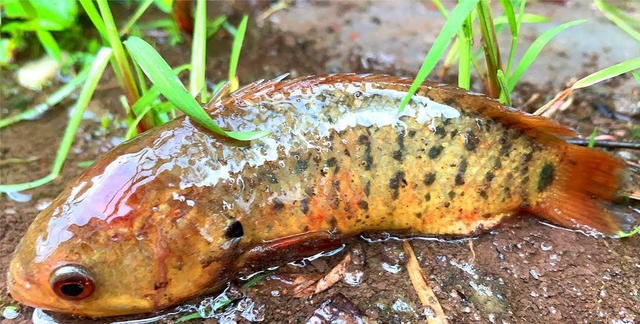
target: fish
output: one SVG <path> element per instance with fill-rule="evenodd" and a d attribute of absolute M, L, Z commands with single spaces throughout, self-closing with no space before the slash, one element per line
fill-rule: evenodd
<path fill-rule="evenodd" d="M 424 82 L 403 110 L 398 109 L 413 79 L 373 74 L 336 74 L 255 82 L 203 106 L 221 128 L 236 131 L 269 131 L 269 135 L 247 143 L 213 133 L 184 115 L 118 146 L 101 157 L 75 180 L 35 219 L 16 248 L 7 277 L 10 295 L 21 303 L 51 311 L 93 317 L 147 313 L 174 306 L 196 296 L 221 290 L 243 269 L 278 265 L 323 251 L 361 233 L 383 231 L 407 236 L 420 235 L 455 237 L 478 235 L 515 215 L 532 214 L 544 221 L 595 235 L 616 237 L 638 225 L 638 215 L 621 201 L 621 189 L 631 177 L 623 162 L 604 151 L 568 144 L 563 138 L 577 136 L 574 131 L 547 118 L 530 115 L 506 106 L 493 99 L 452 86 Z"/>

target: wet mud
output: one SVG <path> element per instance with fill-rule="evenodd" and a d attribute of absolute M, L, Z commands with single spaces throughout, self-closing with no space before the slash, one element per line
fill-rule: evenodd
<path fill-rule="evenodd" d="M 455 240 L 412 239 L 411 244 L 422 268 L 450 323 L 602 323 L 623 324 L 640 323 L 640 236 L 619 240 L 595 238 L 545 224 L 524 215 L 476 238 Z M 160 321 L 171 322 L 198 309 L 211 319 L 194 319 L 190 323 L 409 323 L 424 322 L 431 312 L 422 306 L 408 276 L 406 268 L 407 256 L 398 240 L 379 234 L 350 239 L 343 248 L 314 260 L 299 261 L 259 274 L 261 279 L 249 288 L 243 288 L 251 275 L 233 282 L 222 295 L 204 296 L 182 306 L 179 313 L 163 317 Z M 292 76 L 347 71 L 413 75 L 443 22 L 436 10 L 419 2 L 402 5 L 379 2 L 326 3 L 299 1 L 287 11 L 277 12 L 263 20 L 255 19 L 250 23 L 238 70 L 239 79 L 244 83 L 289 72 Z M 112 73 L 107 72 L 91 102 L 61 176 L 47 185 L 25 192 L 28 196 L 12 197 L 0 195 L 0 309 L 7 305 L 19 306 L 19 316 L 12 320 L 0 318 L 1 323 L 32 323 L 33 309 L 19 305 L 7 295 L 5 274 L 14 248 L 35 216 L 62 191 L 66 183 L 82 172 L 79 162 L 90 161 L 121 142 L 127 127 L 121 122 L 111 122 L 106 129 L 99 124 L 104 116 L 117 120 L 124 120 Z M 516 89 L 514 106 L 532 111 L 553 97 L 573 77 L 580 77 L 597 69 L 637 55 L 637 45 L 616 42 L 618 35 L 568 49 L 561 40 L 545 50 L 538 64 L 542 65 Z M 0 130 L 0 183 L 14 183 L 38 179 L 49 172 L 73 102 L 69 98 L 37 120 L 25 122 Z M 576 129 L 586 137 L 598 125 L 601 134 L 613 135 L 617 140 L 640 141 L 639 116 L 632 113 L 640 94 L 631 77 L 624 77 L 576 93 L 572 107 L 554 114 L 553 118 Z M 5 116 L 42 100 L 45 95 L 17 87 L 12 73 L 0 73 L 2 87 L 1 114 Z M 231 37 L 221 32 L 210 41 L 206 76 L 213 82 L 225 78 Z M 297 285 L 319 279 L 347 256 L 351 255 L 345 274 L 333 287 L 312 297 L 294 297 Z M 590 7 L 569 1 L 563 4 L 533 4 L 530 11 L 552 16 L 556 24 L 579 16 L 597 17 Z M 164 38 L 150 38 L 172 66 L 188 61 L 189 45 L 169 46 Z M 211 16 L 223 12 L 230 14 L 233 22 L 237 22 L 242 11 L 257 17 L 267 8 L 265 3 L 250 5 L 242 3 L 233 6 L 225 4 L 211 9 Z M 639 151 L 615 150 L 615 154 L 636 165 L 640 164 Z M 58 323 L 91 323 L 95 321 L 51 314 Z M 569 62 L 561 72 L 549 76 L 543 72 L 554 70 L 563 60 Z M 230 304 L 213 312 L 211 308 L 225 298 L 233 299 Z M 547 24 L 528 31 L 530 38 L 547 29 Z M 415 27 L 402 24 L 401 17 L 420 21 Z M 13 158 L 34 160 L 26 163 L 3 163 Z M 122 321 L 153 317 L 153 315 L 112 319 Z M 596 26 L 608 26 L 606 19 L 594 18 Z M 385 32 L 380 36 L 369 35 L 373 28 Z M 575 32 L 574 38 L 586 37 L 587 32 Z M 623 35 L 621 31 L 601 27 L 611 33 Z M 443 80 L 455 83 L 454 73 Z M 35 317 L 51 323 L 44 314 Z M 482 86 L 477 82 L 474 86 L 480 92 Z"/>

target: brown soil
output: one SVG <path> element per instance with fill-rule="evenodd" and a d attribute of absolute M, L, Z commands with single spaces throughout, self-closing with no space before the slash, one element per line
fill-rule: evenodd
<path fill-rule="evenodd" d="M 640 235 L 624 240 L 600 239 L 543 224 L 530 217 L 521 217 L 477 238 L 452 241 L 413 239 L 411 244 L 434 292 L 451 323 L 640 323 Z M 260 320 L 266 323 L 302 323 L 312 316 L 319 322 L 409 323 L 425 321 L 426 312 L 412 286 L 405 268 L 406 256 L 401 243 L 393 239 L 372 243 L 362 238 L 354 238 L 335 255 L 281 267 L 242 294 L 237 290 L 245 281 L 233 282 L 227 294 L 240 298 L 211 319 L 191 321 L 195 323 L 247 323 Z M 410 75 L 416 70 L 411 64 L 396 64 L 356 51 L 341 54 L 345 59 L 336 60 L 335 50 L 321 44 L 323 40 L 315 38 L 313 30 L 305 37 L 295 33 L 283 31 L 295 27 L 282 25 L 279 21 L 287 16 L 277 16 L 260 24 L 251 23 L 239 67 L 240 81 L 246 82 L 290 72 L 299 75 L 346 71 L 363 71 Z M 68 181 L 82 172 L 77 162 L 92 160 L 119 142 L 125 130 L 121 123 L 112 122 L 107 130 L 101 129 L 99 120 L 105 115 L 122 119 L 118 88 L 105 87 L 96 93 L 89 108 L 98 118 L 84 120 L 61 176 L 50 184 L 28 191 L 32 198 L 26 202 L 17 202 L 4 195 L 0 197 L 0 306 L 19 305 L 7 295 L 5 274 L 14 248 L 42 205 L 54 199 Z M 34 162 L 4 165 L 0 169 L 0 183 L 14 183 L 36 179 L 49 172 L 67 120 L 67 111 L 74 101 L 68 99 L 38 120 L 23 122 L 0 131 L 0 159 L 38 157 Z M 637 119 L 618 118 L 601 107 L 614 107 L 621 99 L 605 93 L 628 92 L 620 82 L 581 92 L 571 108 L 553 117 L 587 135 L 598 125 L 601 133 L 612 134 L 623 140 L 632 138 L 631 126 L 639 124 Z M 293 298 L 291 278 L 315 278 L 323 275 L 344 258 L 348 251 L 353 257 L 348 266 L 347 277 L 328 290 L 311 298 Z M 12 73 L 2 73 L 2 114 L 11 113 L 16 106 L 29 106 L 42 99 L 41 95 L 22 89 L 15 93 L 9 90 L 16 88 Z M 221 32 L 210 47 L 207 74 L 209 80 L 219 80 L 225 77 L 231 38 Z M 515 106 L 521 105 L 538 92 L 541 98 L 528 106 L 530 110 L 544 103 L 562 88 L 558 83 L 524 83 L 517 91 Z M 188 57 L 188 44 L 171 47 L 156 38 L 158 51 L 173 65 L 184 63 Z M 2 323 L 31 323 L 33 309 L 20 306 L 20 316 L 14 320 L 3 319 Z M 328 4 L 302 3 L 291 10 L 324 10 Z M 347 13 L 362 13 L 363 8 L 356 5 L 332 5 Z M 58 322 L 91 323 L 95 321 L 54 315 Z M 638 164 L 638 151 L 618 152 L 624 157 Z M 256 18 L 264 8 L 242 8 Z M 335 38 L 339 26 L 319 31 Z M 244 12 L 224 5 L 214 11 Z M 110 71 L 101 84 L 114 84 Z M 189 312 L 164 318 L 169 322 Z M 380 19 L 371 19 L 371 23 L 380 24 Z M 127 320 L 141 317 L 117 318 Z M 231 16 L 235 23 L 239 16 Z"/>

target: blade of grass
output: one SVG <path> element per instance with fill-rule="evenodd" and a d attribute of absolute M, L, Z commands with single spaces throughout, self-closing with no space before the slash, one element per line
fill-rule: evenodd
<path fill-rule="evenodd" d="M 504 74 L 509 77 L 517 46 L 518 40 L 521 24 L 523 20 L 526 0 L 521 1 L 520 5 L 519 12 L 517 19 L 515 17 L 515 13 L 512 6 L 510 0 L 501 0 L 509 18 L 509 24 L 512 37 L 510 49 L 506 69 Z M 507 93 L 509 92 L 507 88 Z"/>
<path fill-rule="evenodd" d="M 125 43 L 134 59 L 140 66 L 144 72 L 151 81 L 165 97 L 179 109 L 201 125 L 218 134 L 227 136 L 239 140 L 251 140 L 265 136 L 269 133 L 261 131 L 244 132 L 225 131 L 220 128 L 190 94 L 186 90 L 184 86 L 177 76 L 173 74 L 170 67 L 155 50 L 147 43 L 143 40 L 137 37 L 130 37 Z"/>
<path fill-rule="evenodd" d="M 238 82 L 236 76 L 236 72 L 243 43 L 246 31 L 248 20 L 248 16 L 244 15 L 242 20 L 239 25 L 235 36 L 231 54 L 229 68 L 228 79 L 231 84 L 230 91 L 232 92 L 238 89 Z"/>
<path fill-rule="evenodd" d="M 137 133 L 137 126 L 146 114 L 154 107 L 153 103 L 157 100 L 160 95 L 160 91 L 154 85 L 150 90 L 145 93 L 131 108 L 135 115 L 137 116 L 135 120 L 129 123 L 129 127 L 127 132 L 125 136 L 125 140 L 133 138 Z M 186 69 L 190 69 L 192 67 L 188 64 L 179 66 L 173 69 L 173 71 L 176 75 Z"/>
<path fill-rule="evenodd" d="M 497 79 L 501 89 L 500 100 L 500 102 L 509 106 L 513 105 L 510 97 L 510 93 L 508 89 L 507 82 L 505 75 L 502 70 L 498 70 L 497 73 Z"/>
<path fill-rule="evenodd" d="M 573 90 L 578 89 L 590 86 L 594 84 L 614 77 L 622 74 L 630 72 L 635 70 L 640 69 L 640 57 L 629 60 L 620 63 L 606 68 L 591 74 L 575 82 L 571 87 Z"/>
<path fill-rule="evenodd" d="M 448 17 L 449 15 L 446 9 L 442 4 L 440 0 L 434 0 L 430 1 L 432 2 L 437 9 L 438 9 L 445 19 L 446 20 L 448 20 Z"/>
<path fill-rule="evenodd" d="M 197 0 L 196 6 L 194 27 L 191 57 L 191 65 L 192 67 L 190 75 L 190 94 L 195 97 L 199 93 L 201 93 L 200 102 L 207 102 L 208 96 L 205 80 L 205 68 L 206 46 L 206 27 L 207 22 L 206 17 L 206 0 Z"/>
<path fill-rule="evenodd" d="M 458 79 L 458 86 L 469 91 L 470 87 L 471 59 L 472 50 L 473 30 L 471 14 L 469 14 L 465 20 L 465 22 L 462 26 L 460 31 L 458 32 L 458 36 L 460 47 Z"/>
<path fill-rule="evenodd" d="M 531 24 L 549 22 L 550 18 L 540 15 L 528 13 L 523 13 L 521 10 L 522 14 L 517 14 L 519 15 L 518 19 L 523 23 Z M 502 24 L 508 24 L 508 19 L 506 15 L 502 15 L 495 18 L 494 20 L 494 24 L 497 30 Z M 523 1 L 520 8 L 524 10 L 522 5 Z"/>
<path fill-rule="evenodd" d="M 484 50 L 487 69 L 487 75 L 488 95 L 494 98 L 498 98 L 500 93 L 500 87 L 497 78 L 497 71 L 502 69 L 499 49 L 491 12 L 488 1 L 479 1 L 477 7 L 478 19 L 480 23 L 482 38 L 482 45 Z"/>
<path fill-rule="evenodd" d="M 62 61 L 62 57 L 60 48 L 57 42 L 53 37 L 49 31 L 41 28 L 36 28 L 36 34 L 41 44 L 47 53 L 49 55 L 55 59 L 56 61 L 60 62 Z"/>
<path fill-rule="evenodd" d="M 475 7 L 479 0 L 467 0 L 457 5 L 453 10 L 442 29 L 436 38 L 431 48 L 425 58 L 410 89 L 402 101 L 399 107 L 399 112 L 401 113 L 409 102 L 419 87 L 436 65 L 450 43 L 452 39 L 456 34 L 468 16 Z"/>
<path fill-rule="evenodd" d="M 639 42 L 640 42 L 640 32 L 636 31 L 630 24 L 630 22 L 635 22 L 637 28 L 640 28 L 640 23 L 634 19 L 628 16 L 624 13 L 602 0 L 594 0 L 595 6 L 610 20 L 622 29 Z"/>
<path fill-rule="evenodd" d="M 34 107 L 16 115 L 0 120 L 0 129 L 23 120 L 37 118 L 67 97 L 80 85 L 87 79 L 91 66 L 86 64 L 81 71 L 72 79 L 66 84 L 48 97 L 47 98 L 44 103 L 39 104 Z"/>
<path fill-rule="evenodd" d="M 102 38 L 104 43 L 108 45 L 108 38 L 105 25 L 99 13 L 92 0 L 79 0 L 79 1 L 83 8 L 85 12 L 92 22 L 98 31 Z"/>
<path fill-rule="evenodd" d="M 590 148 L 594 148 L 595 142 L 595 140 L 598 134 L 598 127 L 596 126 L 592 132 L 589 138 L 589 141 L 587 147 Z"/>
<path fill-rule="evenodd" d="M 122 43 L 119 37 L 118 31 L 109 7 L 107 0 L 97 0 L 98 6 L 100 10 L 105 27 L 109 43 L 113 51 L 113 55 L 117 64 L 118 65 L 113 67 L 119 69 L 123 78 L 124 92 L 130 105 L 133 105 L 139 98 L 139 94 L 137 86 L 134 80 L 133 74 Z M 144 125 L 148 127 L 154 125 Z"/>
<path fill-rule="evenodd" d="M 131 28 L 139 19 L 142 15 L 154 1 L 155 0 L 145 0 L 145 1 L 141 3 L 138 7 L 136 11 L 133 15 L 125 25 L 120 32 L 119 35 L 121 37 L 127 34 Z"/>
<path fill-rule="evenodd" d="M 631 73 L 634 77 L 640 86 L 640 75 L 634 71 L 631 72 Z"/>
<path fill-rule="evenodd" d="M 508 88 L 509 92 L 513 92 L 515 86 L 523 75 L 539 54 L 546 44 L 558 34 L 570 27 L 584 23 L 587 20 L 576 20 L 565 23 L 543 33 L 536 39 L 526 51 L 512 75 L 508 79 Z"/>
<path fill-rule="evenodd" d="M 111 48 L 101 48 L 91 66 L 88 76 L 87 81 L 84 85 L 74 108 L 73 114 L 68 123 L 56 155 L 52 170 L 49 174 L 42 178 L 32 181 L 24 183 L 4 185 L 0 185 L 0 192 L 12 192 L 21 191 L 37 187 L 47 183 L 55 179 L 61 171 L 74 139 L 76 133 L 82 119 L 83 114 L 108 63 L 112 53 Z"/>

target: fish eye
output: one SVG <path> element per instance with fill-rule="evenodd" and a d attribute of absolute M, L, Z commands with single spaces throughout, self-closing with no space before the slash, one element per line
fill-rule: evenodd
<path fill-rule="evenodd" d="M 56 269 L 53 273 L 50 279 L 50 284 L 53 291 L 61 298 L 69 300 L 80 300 L 89 297 L 93 292 L 95 288 L 94 280 L 86 269 L 77 265 L 66 265 Z"/>

